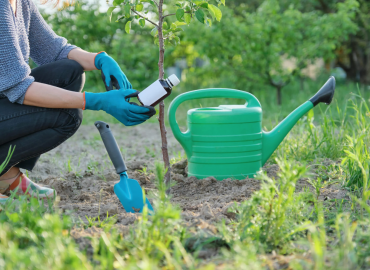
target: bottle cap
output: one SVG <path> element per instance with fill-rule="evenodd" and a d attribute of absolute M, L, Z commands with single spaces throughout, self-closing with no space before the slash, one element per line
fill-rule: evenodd
<path fill-rule="evenodd" d="M 169 76 L 168 79 L 171 83 L 173 86 L 177 86 L 180 82 L 180 81 L 176 75 L 174 74 L 173 74 Z"/>

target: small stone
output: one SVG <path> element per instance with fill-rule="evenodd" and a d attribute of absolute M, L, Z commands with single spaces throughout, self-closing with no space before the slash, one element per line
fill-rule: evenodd
<path fill-rule="evenodd" d="M 178 169 L 185 169 L 187 166 L 187 159 L 186 159 L 184 160 L 183 160 L 172 165 L 174 166 L 171 167 Z"/>
<path fill-rule="evenodd" d="M 172 165 L 172 172 L 176 174 L 186 175 L 185 174 L 185 169 L 187 166 L 187 160 L 185 160 L 187 159 L 183 160 Z"/>
<path fill-rule="evenodd" d="M 202 215 L 205 219 L 209 219 L 214 218 L 214 216 L 213 212 L 209 203 L 205 203 L 202 208 L 201 211 L 201 217 Z"/>

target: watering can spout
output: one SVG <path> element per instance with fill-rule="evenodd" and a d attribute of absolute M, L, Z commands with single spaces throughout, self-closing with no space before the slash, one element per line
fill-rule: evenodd
<path fill-rule="evenodd" d="M 289 132 L 301 117 L 318 104 L 321 103 L 330 104 L 333 98 L 335 90 L 335 78 L 332 76 L 316 94 L 309 100 L 304 103 L 291 113 L 270 132 L 263 132 L 262 143 L 262 165 L 264 165 L 269 158 Z"/>

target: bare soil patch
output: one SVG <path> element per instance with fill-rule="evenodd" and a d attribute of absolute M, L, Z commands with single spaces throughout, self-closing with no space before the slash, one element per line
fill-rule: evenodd
<path fill-rule="evenodd" d="M 139 214 L 126 213 L 113 191 L 113 186 L 120 180 L 109 158 L 96 128 L 92 126 L 82 126 L 78 132 L 69 140 L 54 150 L 42 156 L 38 165 L 30 174 L 31 178 L 42 184 L 55 188 L 59 197 L 58 207 L 63 211 L 70 214 L 76 221 L 81 220 L 87 222 L 86 217 L 99 217 L 103 220 L 107 215 L 116 216 L 117 224 L 124 230 L 137 219 Z M 212 177 L 201 180 L 191 177 L 187 177 L 187 165 L 186 160 L 174 164 L 172 178 L 176 183 L 172 190 L 172 202 L 178 205 L 182 210 L 184 220 L 191 225 L 211 231 L 215 230 L 213 224 L 224 219 L 228 224 L 233 217 L 233 213 L 228 213 L 228 208 L 247 199 L 260 188 L 260 181 L 253 179 L 237 180 L 227 179 L 219 181 Z M 145 124 L 137 127 L 125 127 L 121 125 L 112 125 L 112 129 L 129 169 L 128 173 L 131 178 L 138 180 L 147 193 L 155 189 L 155 177 L 152 172 L 155 160 L 161 160 L 159 128 L 157 124 Z M 346 192 L 338 184 L 323 188 L 320 199 L 340 199 L 346 197 Z M 183 154 L 182 148 L 174 138 L 172 134 L 168 129 L 170 154 L 173 158 Z M 279 167 L 275 164 L 267 164 L 264 169 L 270 177 L 276 177 Z M 313 189 L 304 178 L 297 183 L 297 192 L 307 188 Z M 328 164 L 334 162 L 327 160 Z"/>

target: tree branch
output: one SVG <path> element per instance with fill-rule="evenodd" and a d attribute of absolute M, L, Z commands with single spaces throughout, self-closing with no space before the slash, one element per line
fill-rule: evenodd
<path fill-rule="evenodd" d="M 140 17 L 144 19 L 152 24 L 158 28 L 158 24 L 152 21 L 146 17 L 142 15 L 133 9 L 131 9 L 131 11 L 138 15 Z"/>
<path fill-rule="evenodd" d="M 168 14 L 164 16 L 163 17 L 163 18 L 176 15 L 176 13 L 170 13 L 172 14 Z M 188 14 L 192 12 L 186 11 L 188 12 L 183 12 Z"/>
<path fill-rule="evenodd" d="M 152 0 L 156 5 L 159 9 L 159 4 L 154 0 Z"/>

